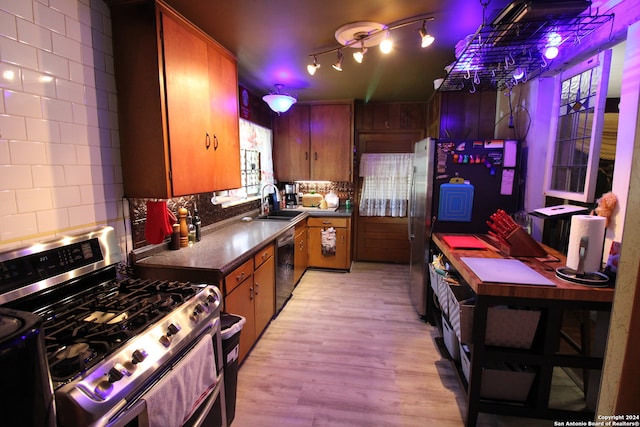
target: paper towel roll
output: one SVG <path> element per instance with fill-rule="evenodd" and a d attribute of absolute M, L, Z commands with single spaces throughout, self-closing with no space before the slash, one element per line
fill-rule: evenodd
<path fill-rule="evenodd" d="M 601 269 L 606 219 L 605 217 L 589 215 L 573 215 L 571 221 L 566 266 L 577 271 L 579 261 L 580 241 L 583 236 L 588 236 L 588 243 L 586 255 L 584 262 L 584 272 L 597 272 Z"/>

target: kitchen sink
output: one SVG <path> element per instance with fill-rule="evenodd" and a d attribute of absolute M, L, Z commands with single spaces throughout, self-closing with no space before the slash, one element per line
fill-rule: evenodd
<path fill-rule="evenodd" d="M 262 215 L 257 217 L 257 219 L 262 220 L 282 220 L 287 221 L 291 220 L 304 213 L 304 212 L 300 211 L 290 210 L 279 210 L 281 211 L 272 212 L 266 215 Z"/>

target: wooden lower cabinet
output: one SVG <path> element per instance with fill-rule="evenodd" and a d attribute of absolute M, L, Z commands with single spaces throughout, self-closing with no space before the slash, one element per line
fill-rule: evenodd
<path fill-rule="evenodd" d="M 310 217 L 307 222 L 308 228 L 308 266 L 311 267 L 337 269 L 350 269 L 351 263 L 351 219 L 343 217 Z M 330 231 L 331 227 L 335 232 L 335 245 L 332 239 L 324 243 L 330 243 L 323 245 L 323 232 Z"/>
<path fill-rule="evenodd" d="M 294 283 L 297 284 L 304 273 L 308 265 L 308 256 L 307 233 L 307 225 L 306 221 L 296 225 L 294 239 L 295 250 L 294 255 Z"/>
<path fill-rule="evenodd" d="M 254 257 L 243 264 L 225 277 L 225 312 L 232 314 L 243 316 L 246 320 L 240 335 L 239 361 L 242 362 L 275 313 L 275 276 L 274 245 L 270 244 L 256 253 Z"/>
<path fill-rule="evenodd" d="M 254 307 L 255 321 L 256 337 L 262 333 L 272 318 L 275 312 L 275 264 L 273 254 L 273 246 L 270 246 L 269 257 L 259 267 L 256 263 L 256 266 L 253 278 L 254 282 Z"/>

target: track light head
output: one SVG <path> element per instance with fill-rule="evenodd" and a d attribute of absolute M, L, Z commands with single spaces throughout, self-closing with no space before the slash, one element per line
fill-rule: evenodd
<path fill-rule="evenodd" d="M 362 63 L 364 56 L 364 55 L 367 51 L 367 49 L 364 45 L 364 41 L 362 41 L 361 44 L 361 50 L 357 51 L 353 53 L 353 56 L 357 63 Z"/>
<path fill-rule="evenodd" d="M 309 74 L 313 76 L 317 70 L 319 67 L 320 69 L 320 65 L 317 61 L 317 57 L 316 56 L 312 57 L 314 58 L 313 64 L 311 64 L 307 65 L 307 70 Z"/>
<path fill-rule="evenodd" d="M 419 31 L 419 32 L 421 39 L 421 47 L 424 48 L 429 46 L 433 43 L 435 39 L 432 35 L 427 32 L 426 27 L 426 21 L 423 21 L 422 27 Z"/>
<path fill-rule="evenodd" d="M 335 70 L 340 71 L 342 71 L 343 55 L 342 51 L 340 50 L 338 50 L 337 57 L 337 61 L 332 66 Z"/>
<path fill-rule="evenodd" d="M 393 48 L 393 42 L 390 31 L 387 31 L 384 39 L 380 44 L 380 49 L 382 53 L 387 54 L 391 52 Z"/>

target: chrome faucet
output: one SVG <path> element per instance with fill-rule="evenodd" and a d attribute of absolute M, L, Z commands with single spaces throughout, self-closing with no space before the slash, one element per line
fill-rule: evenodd
<path fill-rule="evenodd" d="M 268 183 L 263 186 L 261 190 L 261 215 L 265 215 L 267 212 L 268 203 L 269 202 L 265 201 L 264 190 L 269 187 L 272 187 L 276 195 L 276 202 L 278 199 L 278 189 L 275 184 L 271 183 Z"/>

